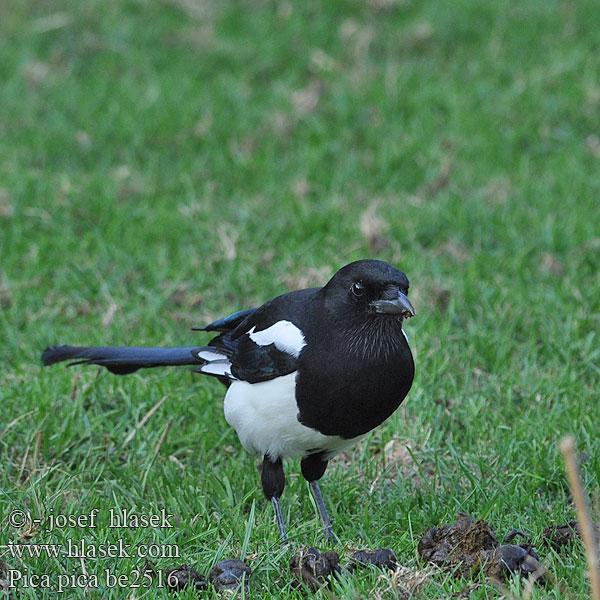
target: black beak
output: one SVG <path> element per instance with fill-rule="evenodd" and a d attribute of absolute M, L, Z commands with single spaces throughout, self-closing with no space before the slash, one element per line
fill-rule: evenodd
<path fill-rule="evenodd" d="M 405 294 L 396 289 L 392 295 L 387 291 L 384 299 L 373 301 L 370 305 L 375 312 L 384 314 L 399 315 L 405 318 L 414 317 L 416 313 L 411 303 Z M 393 296 L 389 298 L 386 296 Z"/>

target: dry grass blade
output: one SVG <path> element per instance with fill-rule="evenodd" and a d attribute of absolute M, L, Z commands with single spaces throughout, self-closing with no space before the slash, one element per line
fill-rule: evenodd
<path fill-rule="evenodd" d="M 38 429 L 32 462 L 32 471 L 36 471 L 38 467 L 39 458 L 41 446 L 42 436 L 42 431 Z"/>
<path fill-rule="evenodd" d="M 185 470 L 186 468 L 184 464 L 175 456 L 174 455 L 170 455 L 169 458 L 169 460 L 175 464 L 176 466 L 182 470 Z"/>
<path fill-rule="evenodd" d="M 589 568 L 589 576 L 592 595 L 592 600 L 600 600 L 600 573 L 598 567 L 598 553 L 596 545 L 593 526 L 589 513 L 577 462 L 575 455 L 575 439 L 571 436 L 567 436 L 560 442 L 560 449 L 564 457 L 569 482 L 573 495 L 580 526 L 581 535 L 586 551 Z"/>
<path fill-rule="evenodd" d="M 159 451 L 171 427 L 174 420 L 173 416 L 171 418 L 166 425 L 155 447 L 154 454 L 156 455 Z"/>
<path fill-rule="evenodd" d="M 130 431 L 124 440 L 122 445 L 123 447 L 129 443 L 140 429 L 141 429 L 156 411 L 157 411 L 167 398 L 170 394 L 167 394 L 161 398 L 144 416 L 136 427 Z"/>
<path fill-rule="evenodd" d="M 35 462 L 32 468 L 32 472 L 35 468 L 35 463 L 37 463 L 37 457 L 38 457 L 41 444 L 41 433 L 43 425 L 47 417 L 46 415 L 38 426 L 33 432 L 29 439 L 25 452 L 22 459 L 18 476 L 16 481 L 25 481 L 29 476 L 29 475 L 23 479 L 25 469 L 27 465 L 27 461 L 30 453 L 34 438 L 37 439 L 34 448 L 34 458 Z"/>
<path fill-rule="evenodd" d="M 78 387 L 80 376 L 79 372 L 75 372 L 72 382 L 72 386 L 70 396 L 71 401 L 73 401 L 76 399 L 78 391 Z"/>
<path fill-rule="evenodd" d="M 165 426 L 159 439 L 155 447 L 152 457 L 149 461 L 143 476 L 142 483 L 142 489 L 145 490 L 148 476 L 156 458 L 163 443 L 167 435 L 171 428 L 174 421 L 174 417 L 171 417 Z"/>
<path fill-rule="evenodd" d="M 109 307 L 104 315 L 102 319 L 102 324 L 103 328 L 108 328 L 111 324 L 118 309 L 118 306 L 111 299 Z"/>
<path fill-rule="evenodd" d="M 6 426 L 0 433 L 0 440 L 6 435 L 8 431 L 20 421 L 25 418 L 37 412 L 37 409 L 34 409 L 19 416 L 14 419 L 9 423 Z"/>
<path fill-rule="evenodd" d="M 24 454 L 22 459 L 18 476 L 16 481 L 22 481 L 29 454 L 33 440 L 36 436 L 38 432 L 37 428 L 30 437 Z"/>

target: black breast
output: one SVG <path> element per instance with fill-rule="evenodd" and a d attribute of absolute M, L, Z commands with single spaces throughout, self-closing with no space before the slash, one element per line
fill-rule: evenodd
<path fill-rule="evenodd" d="M 319 352 L 309 342 L 300 357 L 296 391 L 300 422 L 326 435 L 338 435 L 344 438 L 352 438 L 366 433 L 379 425 L 396 410 L 411 388 L 414 376 L 414 364 L 411 352 L 400 326 L 392 326 L 389 322 L 379 331 L 370 330 L 347 332 L 335 337 L 326 344 L 318 344 Z"/>

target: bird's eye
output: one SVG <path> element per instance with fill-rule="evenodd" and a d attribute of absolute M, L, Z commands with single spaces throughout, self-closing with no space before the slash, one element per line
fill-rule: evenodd
<path fill-rule="evenodd" d="M 362 283 L 358 282 L 356 282 L 352 284 L 351 290 L 354 296 L 358 297 L 363 295 L 364 291 L 364 287 Z"/>

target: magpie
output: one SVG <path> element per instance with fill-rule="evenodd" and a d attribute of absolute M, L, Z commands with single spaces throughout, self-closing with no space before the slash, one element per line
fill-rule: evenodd
<path fill-rule="evenodd" d="M 403 327 L 403 320 L 416 314 L 408 298 L 409 280 L 403 272 L 386 262 L 375 260 L 359 260 L 342 267 L 325 286 L 295 291 L 278 296 L 259 307 L 242 310 L 195 330 L 217 333 L 205 346 L 177 347 L 93 347 L 55 346 L 45 349 L 41 357 L 44 366 L 68 360 L 71 365 L 84 364 L 101 365 L 116 374 L 123 375 L 145 368 L 165 366 L 196 365 L 195 371 L 214 377 L 227 386 L 224 403 L 225 419 L 235 430 L 243 447 L 249 452 L 263 457 L 261 479 L 264 494 L 272 503 L 279 532 L 283 541 L 287 539 L 280 501 L 285 485 L 282 458 L 300 458 L 302 475 L 309 483 L 327 539 L 336 540 L 318 482 L 325 472 L 330 459 L 355 444 L 384 421 L 396 410 L 411 388 L 415 370 L 413 358 Z"/>

